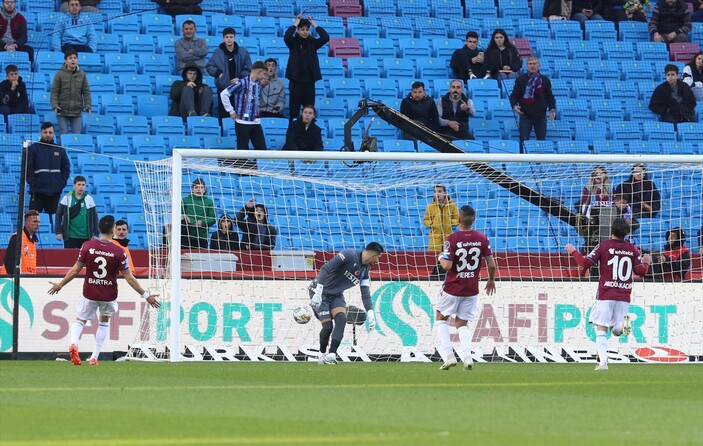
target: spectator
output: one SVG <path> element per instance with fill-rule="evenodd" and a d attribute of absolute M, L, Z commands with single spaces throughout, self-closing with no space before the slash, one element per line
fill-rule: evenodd
<path fill-rule="evenodd" d="M 485 59 L 485 53 L 482 48 L 478 48 L 479 36 L 477 32 L 473 31 L 469 31 L 466 35 L 465 44 L 462 48 L 455 50 L 452 55 L 450 65 L 454 73 L 455 77 L 464 81 L 475 78 L 482 78 L 486 77 L 486 69 L 484 65 Z"/>
<path fill-rule="evenodd" d="M 630 234 L 625 237 L 625 240 L 629 241 L 636 245 L 638 244 L 635 237 L 635 233 L 639 228 L 639 224 L 637 220 L 633 215 L 631 206 L 627 202 L 626 196 L 620 195 L 614 195 L 612 201 L 613 205 L 618 209 L 620 214 L 619 217 L 623 218 L 630 226 Z"/>
<path fill-rule="evenodd" d="M 213 96 L 211 88 L 203 82 L 202 72 L 195 64 L 189 63 L 184 69 L 181 75 L 183 80 L 174 82 L 171 87 L 170 96 L 172 100 L 171 108 L 169 112 L 170 116 L 181 116 L 184 120 L 190 116 L 211 116 Z"/>
<path fill-rule="evenodd" d="M 101 0 L 79 0 L 81 8 L 81 11 L 85 12 L 100 13 L 100 11 L 97 7 Z M 65 13 L 69 10 L 68 6 L 69 0 L 61 0 L 61 3 L 59 11 Z"/>
<path fill-rule="evenodd" d="M 17 66 L 12 64 L 8 64 L 5 69 L 6 73 L 6 80 L 0 83 L 0 114 L 4 115 L 6 121 L 9 114 L 35 114 L 34 108 L 29 105 L 29 100 L 25 84 L 19 75 Z"/>
<path fill-rule="evenodd" d="M 251 198 L 245 205 L 236 215 L 236 221 L 243 234 L 241 248 L 247 250 L 270 250 L 275 247 L 277 231 L 273 226 L 268 223 L 267 211 L 265 205 L 256 203 L 255 199 Z"/>
<path fill-rule="evenodd" d="M 31 144 L 28 149 L 26 181 L 29 187 L 30 200 L 29 209 L 49 214 L 51 223 L 52 215 L 56 213 L 61 194 L 70 175 L 70 162 L 65 150 L 62 146 L 54 145 L 54 128 L 52 122 L 44 122 L 41 127 L 41 141 Z"/>
<path fill-rule="evenodd" d="M 516 47 L 510 42 L 506 33 L 503 29 L 497 29 L 492 33 L 491 41 L 485 53 L 485 60 L 484 65 L 487 72 L 497 80 L 510 79 L 517 78 L 518 73 L 522 66 L 522 60 Z"/>
<path fill-rule="evenodd" d="M 223 41 L 218 47 L 206 65 L 206 72 L 215 79 L 215 83 L 218 95 L 226 88 L 235 83 L 240 79 L 249 75 L 252 63 L 250 55 L 247 49 L 239 46 L 235 39 L 237 34 L 233 28 L 227 27 L 222 31 Z M 221 101 L 218 101 L 218 114 L 220 121 L 227 115 Z"/>
<path fill-rule="evenodd" d="M 93 53 L 97 51 L 97 39 L 95 30 L 90 17 L 81 14 L 81 6 L 78 0 L 69 0 L 68 5 L 68 13 L 59 15 L 56 22 L 52 36 L 52 50 L 66 53 L 70 48 L 76 52 L 84 52 Z"/>
<path fill-rule="evenodd" d="M 202 15 L 202 9 L 200 5 L 203 0 L 151 0 L 155 3 L 158 4 L 165 14 L 171 15 L 173 17 L 184 14 L 195 15 Z"/>
<path fill-rule="evenodd" d="M 551 82 L 548 77 L 540 73 L 540 63 L 537 57 L 532 56 L 528 58 L 527 65 L 528 72 L 517 78 L 513 91 L 509 97 L 512 107 L 519 116 L 519 132 L 521 146 L 524 141 L 529 139 L 533 128 L 537 140 L 545 140 L 547 128 L 546 112 L 549 108 L 551 121 L 556 119 L 556 101 L 552 92 Z"/>
<path fill-rule="evenodd" d="M 304 18 L 299 14 L 295 19 L 294 24 L 287 29 L 284 36 L 284 41 L 290 52 L 285 77 L 289 79 L 289 91 L 290 121 L 300 114 L 301 107 L 307 104 L 315 105 L 315 82 L 322 79 L 317 50 L 329 41 L 329 35 L 324 29 L 316 24 L 312 17 Z M 311 37 L 310 26 L 315 28 L 319 36 L 318 38 Z"/>
<path fill-rule="evenodd" d="M 127 221 L 121 219 L 116 221 L 115 224 L 113 236 L 112 243 L 118 246 L 122 247 L 127 257 L 129 264 L 129 268 L 133 275 L 136 269 L 135 268 L 128 245 L 130 241 L 127 237 L 129 234 L 129 227 Z"/>
<path fill-rule="evenodd" d="M 693 10 L 694 11 L 692 15 L 692 22 L 703 22 L 703 0 L 692 0 Z"/>
<path fill-rule="evenodd" d="M 648 177 L 644 164 L 635 164 L 628 179 L 616 187 L 615 194 L 620 195 L 624 195 L 631 206 L 634 218 L 653 218 L 658 215 L 661 205 L 660 194 L 655 185 Z"/>
<path fill-rule="evenodd" d="M 436 105 L 434 100 L 426 94 L 424 83 L 416 80 L 412 85 L 412 89 L 409 95 L 401 101 L 400 113 L 419 124 L 423 125 L 433 131 L 437 131 L 439 124 L 439 116 Z M 405 133 L 405 139 L 414 139 L 412 136 Z"/>
<path fill-rule="evenodd" d="M 0 51 L 19 51 L 28 53 L 29 60 L 33 63 L 34 49 L 27 44 L 27 22 L 24 16 L 16 10 L 16 0 L 3 0 L 2 10 L 0 12 L 0 36 L 2 36 L 2 43 Z"/>
<path fill-rule="evenodd" d="M 220 99 L 226 111 L 235 122 L 235 129 L 238 150 L 248 150 L 250 140 L 256 150 L 266 150 L 266 142 L 261 124 L 259 100 L 260 96 L 260 82 L 265 78 L 266 66 L 262 61 L 256 61 L 252 66 L 250 74 L 224 89 L 220 94 Z M 235 99 L 233 107 L 231 99 Z"/>
<path fill-rule="evenodd" d="M 591 20 L 604 20 L 603 16 L 601 15 L 603 8 L 602 0 L 573 0 L 572 5 L 571 20 L 576 20 L 581 24 L 581 28 L 585 30 L 585 22 Z"/>
<path fill-rule="evenodd" d="M 442 96 L 437 104 L 440 132 L 446 135 L 452 140 L 459 139 L 465 140 L 474 138 L 469 129 L 469 116 L 475 116 L 476 112 L 473 101 L 466 96 L 463 91 L 463 83 L 459 80 L 453 80 L 450 84 L 449 92 Z"/>
<path fill-rule="evenodd" d="M 649 105 L 649 109 L 656 114 L 660 115 L 662 122 L 669 122 L 675 125 L 681 122 L 695 122 L 696 118 L 695 114 L 696 100 L 695 96 L 690 86 L 685 82 L 678 78 L 678 67 L 673 64 L 666 64 L 665 69 L 666 81 L 656 87 L 650 99 Z"/>
<path fill-rule="evenodd" d="M 615 23 L 617 28 L 617 23 L 628 20 L 627 16 L 624 9 L 624 5 L 627 0 L 603 0 L 604 5 L 603 8 L 603 16 L 606 20 L 611 21 Z"/>
<path fill-rule="evenodd" d="M 545 0 L 543 7 L 542 16 L 544 20 L 567 20 L 571 18 L 573 7 L 572 0 Z"/>
<path fill-rule="evenodd" d="M 285 150 L 306 151 L 323 151 L 322 134 L 322 130 L 315 122 L 316 111 L 313 105 L 306 105 L 303 109 L 299 118 L 290 122 L 286 134 Z M 295 165 L 293 160 L 289 160 L 289 166 L 292 174 L 295 174 Z"/>
<path fill-rule="evenodd" d="M 93 197 L 85 192 L 86 186 L 86 178 L 79 175 L 74 178 L 73 186 L 73 190 L 63 197 L 60 202 L 56 214 L 56 222 L 55 229 L 56 239 L 64 242 L 64 248 L 79 248 L 87 241 L 91 239 L 95 240 L 99 238 L 97 207 Z"/>
<path fill-rule="evenodd" d="M 38 238 L 36 234 L 39 228 L 40 222 L 39 213 L 35 210 L 29 210 L 24 215 L 24 225 L 21 237 L 21 250 L 22 254 L 20 260 L 20 272 L 24 274 L 37 274 L 37 258 L 36 245 Z M 0 274 L 8 274 L 13 275 L 15 271 L 17 238 L 17 234 L 15 231 L 10 238 L 5 253 L 3 266 L 0 270 Z"/>
<path fill-rule="evenodd" d="M 174 44 L 178 73 L 181 73 L 185 66 L 191 63 L 195 64 L 203 73 L 205 71 L 206 63 L 205 58 L 209 51 L 208 45 L 205 39 L 195 37 L 197 30 L 194 21 L 190 20 L 184 20 L 182 27 L 182 31 L 183 37 L 177 40 Z"/>
<path fill-rule="evenodd" d="M 686 3 L 681 0 L 661 0 L 654 7 L 649 24 L 649 31 L 653 41 L 669 43 L 674 42 L 688 42 L 688 34 L 691 30 L 692 26 L 691 14 L 688 10 Z"/>
<path fill-rule="evenodd" d="M 82 113 L 84 109 L 90 115 L 92 107 L 92 100 L 89 85 L 85 73 L 78 67 L 76 50 L 70 49 L 65 52 L 65 63 L 54 76 L 51 88 L 51 105 L 57 116 L 60 134 L 66 134 L 70 123 L 72 133 L 82 133 Z"/>
<path fill-rule="evenodd" d="M 612 206 L 611 195 L 611 185 L 607 171 L 604 166 L 596 166 L 589 176 L 588 184 L 583 189 L 582 197 L 580 203 L 580 213 L 589 219 L 597 217 L 599 208 Z"/>
<path fill-rule="evenodd" d="M 703 51 L 699 51 L 693 58 L 684 68 L 682 78 L 683 82 L 691 87 L 697 102 L 703 102 Z"/>
<path fill-rule="evenodd" d="M 444 243 L 448 236 L 452 234 L 454 228 L 459 224 L 459 216 L 458 207 L 448 195 L 445 185 L 441 184 L 434 185 L 434 198 L 427 206 L 424 215 L 423 222 L 425 226 L 429 228 L 429 235 L 428 250 L 432 253 L 442 252 L 444 248 Z M 445 280 L 446 272 L 437 262 L 430 274 L 430 279 L 435 280 Z"/>
<path fill-rule="evenodd" d="M 267 69 L 267 77 L 261 83 L 260 97 L 261 109 L 261 117 L 277 117 L 284 118 L 283 110 L 285 105 L 285 87 L 282 81 L 278 78 L 277 73 L 278 67 L 276 59 L 269 58 L 264 61 Z"/>
<path fill-rule="evenodd" d="M 182 202 L 181 235 L 181 244 L 183 248 L 196 248 L 207 249 L 209 228 L 216 222 L 216 216 L 214 203 L 212 199 L 207 196 L 207 191 L 205 182 L 199 178 L 193 181 L 190 194 L 184 198 Z"/>
<path fill-rule="evenodd" d="M 686 239 L 685 231 L 680 227 L 676 227 L 666 232 L 665 237 L 667 242 L 662 252 L 652 252 L 653 261 L 651 278 L 655 281 L 660 281 L 665 282 L 686 280 L 691 270 L 691 258 L 689 248 L 685 245 Z"/>
<path fill-rule="evenodd" d="M 651 11 L 651 4 L 649 0 L 627 0 L 623 6 L 623 9 L 628 20 L 635 21 L 646 22 L 647 20 L 645 9 L 646 8 Z"/>
<path fill-rule="evenodd" d="M 224 251 L 237 251 L 240 249 L 239 242 L 239 237 L 237 232 L 234 228 L 234 224 L 232 218 L 227 214 L 223 214 L 218 221 L 218 229 L 212 236 L 210 240 L 210 249 Z"/>

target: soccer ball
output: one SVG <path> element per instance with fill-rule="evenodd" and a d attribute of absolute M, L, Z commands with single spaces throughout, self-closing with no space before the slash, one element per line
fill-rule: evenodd
<path fill-rule="evenodd" d="M 313 316 L 312 312 L 310 308 L 305 306 L 298 306 L 293 312 L 293 316 L 296 322 L 300 324 L 305 324 L 309 322 Z"/>

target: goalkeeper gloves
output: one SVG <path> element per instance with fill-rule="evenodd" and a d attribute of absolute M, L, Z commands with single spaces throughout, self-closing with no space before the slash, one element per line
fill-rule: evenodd
<path fill-rule="evenodd" d="M 372 331 L 376 328 L 376 323 L 375 314 L 373 310 L 368 310 L 367 313 L 368 331 Z"/>
<path fill-rule="evenodd" d="M 322 301 L 322 295 L 323 285 L 319 284 L 318 284 L 316 288 L 313 296 L 310 301 L 310 306 L 316 311 L 318 311 Z"/>

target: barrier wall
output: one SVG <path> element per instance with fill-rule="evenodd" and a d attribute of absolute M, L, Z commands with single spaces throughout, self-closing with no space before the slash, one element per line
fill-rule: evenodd
<path fill-rule="evenodd" d="M 307 281 L 286 281 L 286 300 L 281 296 L 281 281 L 234 281 L 183 280 L 183 296 L 191 296 L 182 307 L 182 343 L 189 358 L 266 360 L 278 355 L 288 360 L 304 360 L 316 356 L 318 325 L 315 321 L 305 325 L 294 323 L 292 316 L 293 308 L 307 303 Z M 564 362 L 593 360 L 595 355 L 595 331 L 586 321 L 598 284 L 594 282 L 499 282 L 496 296 L 480 296 L 478 320 L 470 325 L 473 331 L 474 353 L 477 360 L 542 361 Z M 632 335 L 609 341 L 614 361 L 653 360 L 671 362 L 703 359 L 703 300 L 700 283 L 635 283 L 630 311 L 633 328 Z M 357 346 L 353 347 L 350 325 L 341 349 L 343 358 L 369 360 L 384 356 L 410 361 L 426 361 L 435 353 L 432 304 L 441 282 L 372 282 L 372 291 L 378 322 L 378 330 L 367 334 L 363 326 L 357 327 Z M 23 278 L 21 290 L 19 352 L 66 352 L 69 342 L 69 326 L 75 315 L 75 302 L 81 291 L 82 280 L 76 279 L 55 296 L 47 295 L 48 278 Z M 110 333 L 102 351 L 125 351 L 136 340 L 144 302 L 120 279 L 119 313 L 111 320 Z M 10 352 L 12 344 L 12 280 L 0 278 L 0 352 Z M 156 343 L 165 343 L 171 308 L 166 303 L 160 311 L 150 311 L 149 323 L 155 324 Z M 90 352 L 93 346 L 95 326 L 89 323 L 79 344 L 81 351 Z M 143 344 L 146 357 L 166 347 L 154 345 L 153 339 Z M 362 307 L 357 288 L 347 294 L 347 303 Z"/>

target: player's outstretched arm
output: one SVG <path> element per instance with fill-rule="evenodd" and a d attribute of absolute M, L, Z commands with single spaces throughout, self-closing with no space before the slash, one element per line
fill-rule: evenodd
<path fill-rule="evenodd" d="M 78 275 L 84 265 L 80 262 L 76 262 L 73 267 L 69 270 L 65 276 L 59 283 L 49 282 L 52 286 L 47 292 L 52 295 L 58 293 L 61 289 Z"/>
<path fill-rule="evenodd" d="M 126 269 L 122 271 L 125 279 L 130 286 L 144 299 L 154 308 L 160 308 L 160 302 L 157 300 L 158 294 L 152 294 L 142 288 L 137 279 L 134 277 L 129 269 Z"/>
<path fill-rule="evenodd" d="M 489 276 L 485 289 L 486 292 L 489 296 L 494 294 L 496 289 L 495 282 L 495 277 L 497 270 L 497 266 L 495 260 L 492 255 L 485 258 L 488 272 Z"/>

